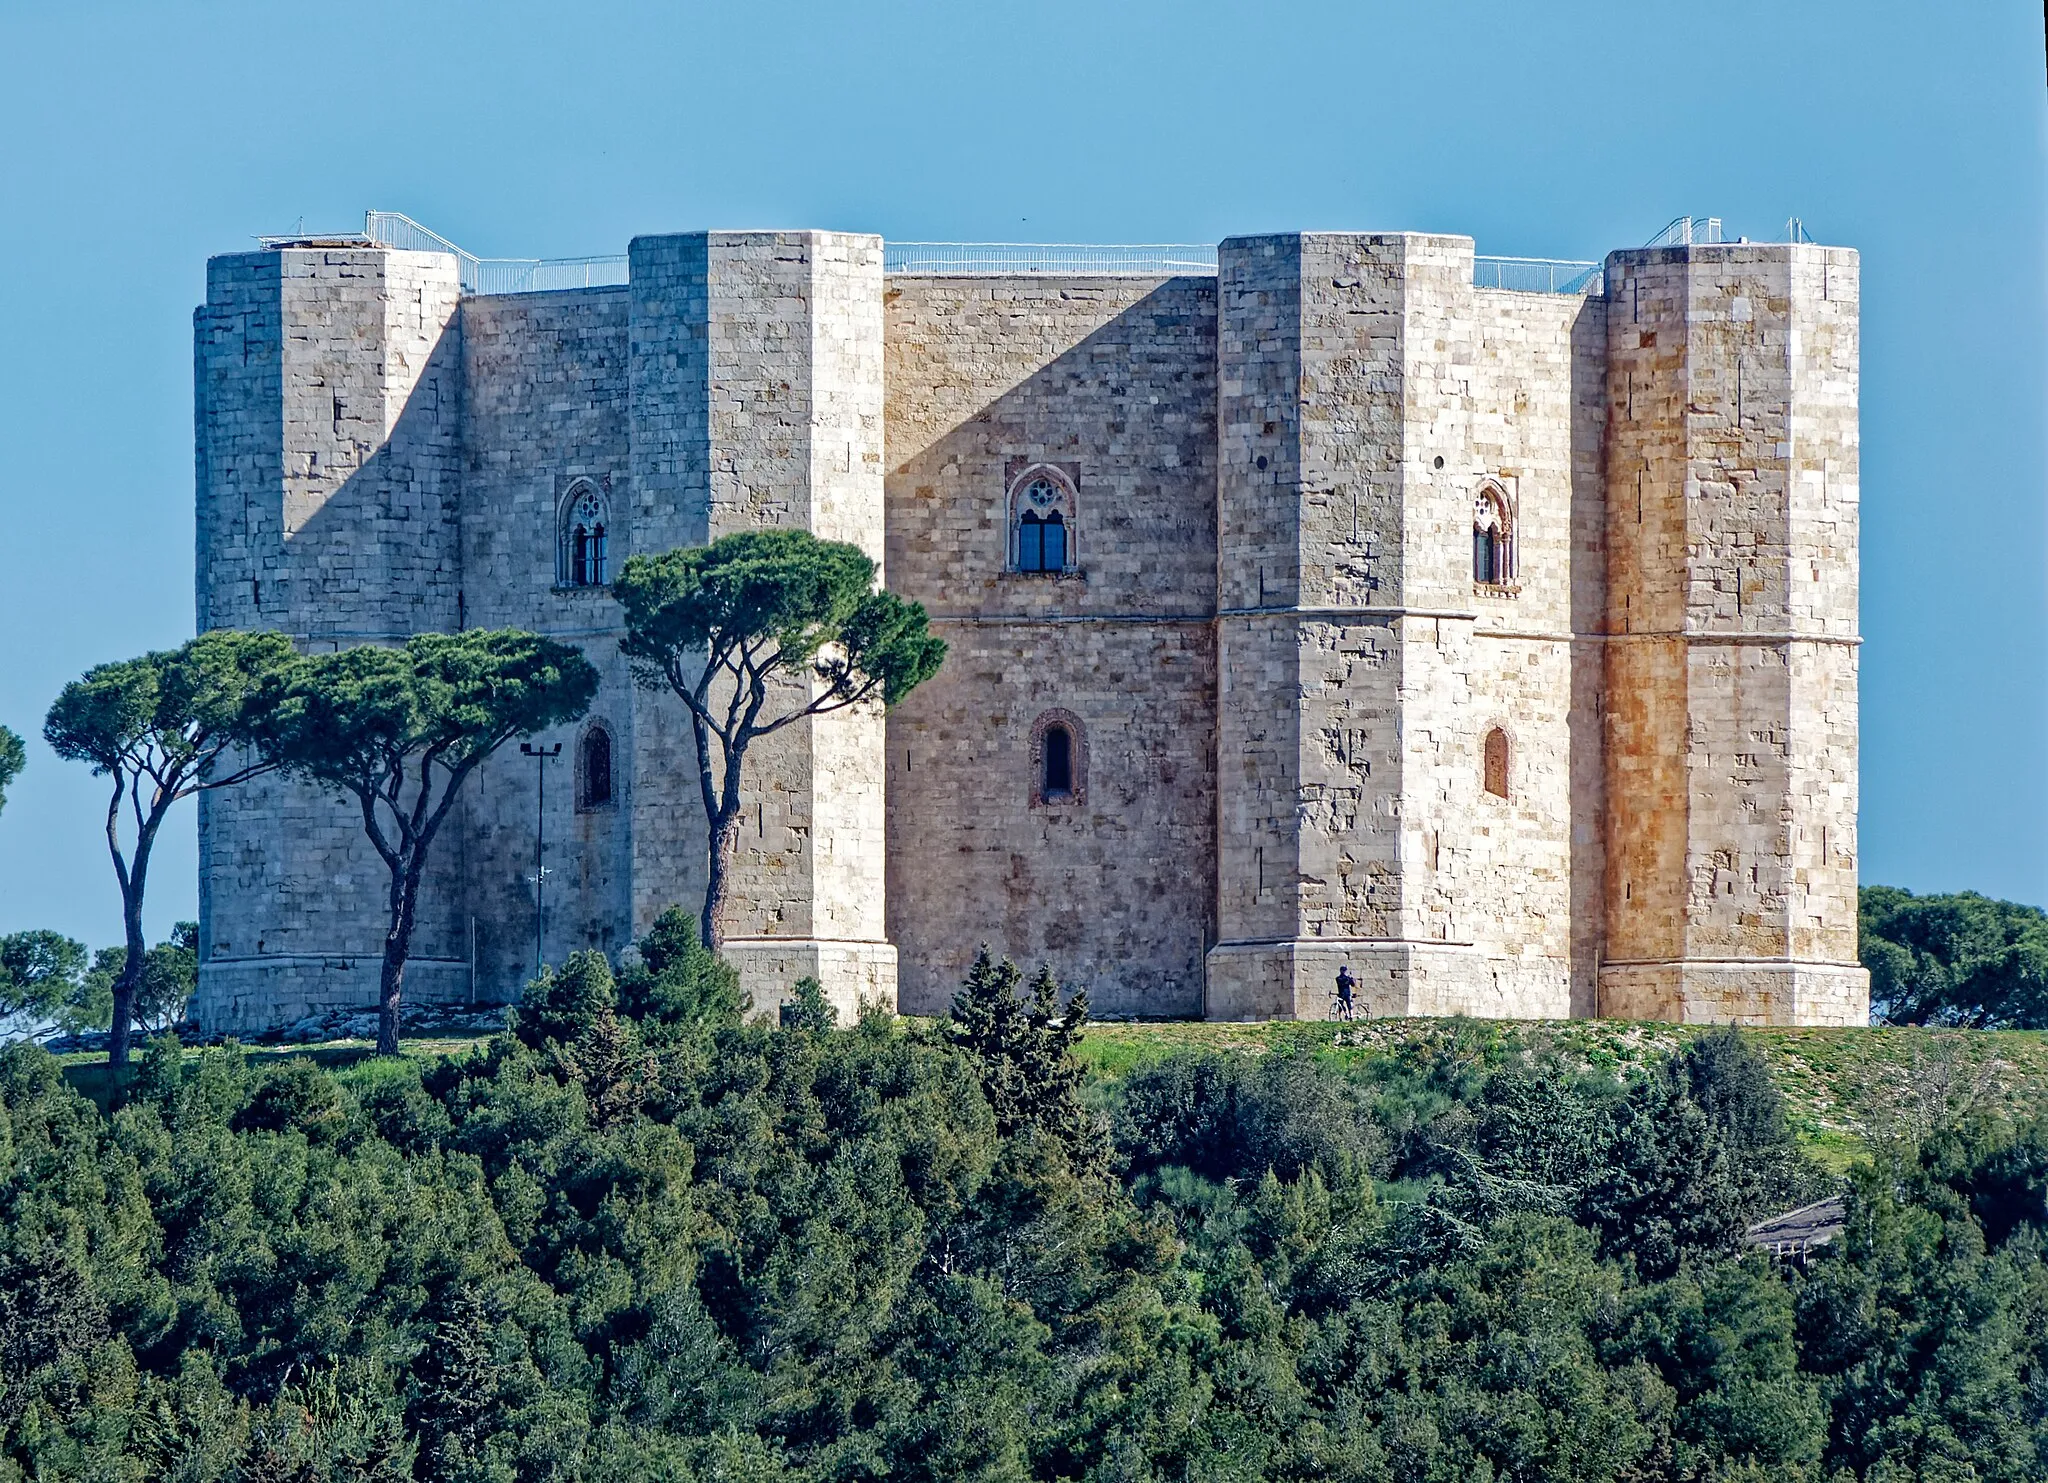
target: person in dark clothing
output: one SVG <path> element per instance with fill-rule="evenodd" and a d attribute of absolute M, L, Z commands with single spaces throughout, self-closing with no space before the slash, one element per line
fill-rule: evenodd
<path fill-rule="evenodd" d="M 1347 1020 L 1353 1018 L 1356 982 L 1347 965 L 1340 966 L 1336 979 L 1338 1014 L 1340 1018 Z"/>

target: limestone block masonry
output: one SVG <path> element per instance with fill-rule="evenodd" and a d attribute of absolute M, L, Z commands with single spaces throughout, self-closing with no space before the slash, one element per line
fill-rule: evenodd
<path fill-rule="evenodd" d="M 1844 248 L 1746 242 L 1613 253 L 1590 294 L 1476 288 L 1471 239 L 1400 233 L 1294 233 L 1226 240 L 1214 275 L 886 274 L 878 237 L 798 230 L 638 237 L 624 286 L 465 296 L 453 257 L 317 239 L 213 260 L 195 326 L 198 625 L 283 630 L 309 650 L 472 626 L 522 626 L 583 645 L 603 679 L 546 778 L 515 750 L 486 766 L 438 845 L 407 981 L 416 1000 L 510 1003 L 534 964 L 592 946 L 617 956 L 666 908 L 702 899 L 705 841 L 689 729 L 672 698 L 634 686 L 607 583 L 625 557 L 757 528 L 798 528 L 862 545 L 950 643 L 945 668 L 894 712 L 840 713 L 776 735 L 750 755 L 729 952 L 759 1013 L 814 974 L 844 1017 L 865 1003 L 938 1014 L 981 944 L 1088 991 L 1099 1014 L 1320 1018 L 1348 967 L 1364 1013 L 1852 1024 L 1868 1019 L 1867 978 L 1855 962 L 1858 259 Z M 350 810 L 314 790 L 271 780 L 201 799 L 202 1022 L 242 1034 L 374 999 L 384 880 Z M 604 524 L 603 571 L 570 560 L 571 518 Z M 546 834 L 546 938 L 534 941 L 535 829 Z"/>

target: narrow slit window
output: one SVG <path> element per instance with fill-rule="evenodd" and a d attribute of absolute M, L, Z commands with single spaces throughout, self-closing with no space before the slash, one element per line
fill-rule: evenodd
<path fill-rule="evenodd" d="M 1483 764 L 1485 792 L 1503 799 L 1509 798 L 1509 740 L 1503 729 L 1495 727 L 1485 737 Z"/>
<path fill-rule="evenodd" d="M 1046 569 L 1044 557 L 1044 540 L 1045 524 L 1036 513 L 1027 511 L 1021 518 L 1019 525 L 1019 571 L 1038 572 Z"/>
<path fill-rule="evenodd" d="M 1057 511 L 1053 511 L 1041 524 L 1041 534 L 1043 561 L 1042 569 L 1048 571 L 1064 571 L 1066 567 L 1066 532 L 1063 516 Z"/>
<path fill-rule="evenodd" d="M 1086 735 L 1080 718 L 1071 711 L 1057 708 L 1042 713 L 1033 724 L 1030 736 L 1030 806 L 1035 809 L 1043 807 L 1065 808 L 1085 806 L 1089 763 Z"/>
<path fill-rule="evenodd" d="M 578 802 L 580 809 L 591 810 L 608 806 L 613 800 L 612 759 L 612 743 L 608 730 L 601 726 L 594 726 L 585 733 L 579 748 L 578 767 L 579 779 Z"/>
<path fill-rule="evenodd" d="M 1043 744 L 1043 772 L 1042 793 L 1048 799 L 1063 799 L 1071 796 L 1073 790 L 1072 741 L 1070 733 L 1062 726 L 1053 726 L 1046 731 Z"/>

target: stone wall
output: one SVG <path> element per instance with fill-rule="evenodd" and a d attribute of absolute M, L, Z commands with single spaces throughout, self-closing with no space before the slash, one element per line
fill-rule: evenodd
<path fill-rule="evenodd" d="M 1045 961 L 1070 988 L 1087 988 L 1099 1013 L 1190 1016 L 1202 1010 L 1202 953 L 1209 940 L 1214 849 L 1215 296 L 1206 279 L 895 278 L 886 282 L 888 565 L 892 588 L 926 604 L 951 649 L 943 671 L 889 717 L 888 923 L 900 955 L 905 1009 L 941 1013 L 981 943 L 1031 966 Z M 1009 571 L 1008 496 L 1011 481 L 1032 464 L 1053 464 L 1076 484 L 1075 571 L 1060 576 Z M 1033 805 L 1033 725 L 1056 709 L 1077 723 L 1085 778 L 1074 802 Z"/>
<path fill-rule="evenodd" d="M 1490 967 L 1482 998 L 1551 1015 L 1591 1010 L 1602 924 L 1600 679 L 1605 497 L 1601 462 L 1605 391 L 1605 307 L 1597 298 L 1481 290 L 1470 296 L 1474 335 L 1463 481 L 1474 497 L 1490 483 L 1511 505 L 1514 569 L 1507 583 L 1469 586 L 1476 618 L 1470 678 L 1473 752 L 1458 765 L 1481 777 L 1485 736 L 1497 728 L 1508 738 L 1508 793 L 1503 799 L 1479 787 L 1471 797 L 1469 890 L 1475 945 Z"/>
<path fill-rule="evenodd" d="M 612 574 L 635 546 L 628 412 L 629 294 L 624 287 L 469 298 L 462 312 L 466 408 L 462 536 L 464 621 L 468 627 L 524 627 L 580 646 L 600 672 L 600 691 L 586 720 L 533 737 L 535 746 L 562 748 L 559 758 L 543 764 L 508 745 L 477 771 L 465 801 L 465 927 L 473 936 L 478 998 L 486 1002 L 513 1002 L 535 967 L 535 831 L 544 830 L 546 879 L 544 962 L 560 964 L 571 951 L 594 947 L 615 956 L 631 941 L 636 791 L 636 720 L 649 699 L 636 690 L 616 647 L 622 631 L 617 605 L 606 588 L 568 586 L 558 579 L 557 544 L 564 503 L 582 481 L 601 493 L 609 508 L 608 555 Z M 578 807 L 578 744 L 592 725 L 602 725 L 612 737 L 613 802 L 601 808 Z M 668 832 L 657 816 L 640 827 L 658 839 Z M 540 819 L 540 767 L 546 765 L 545 820 Z"/>

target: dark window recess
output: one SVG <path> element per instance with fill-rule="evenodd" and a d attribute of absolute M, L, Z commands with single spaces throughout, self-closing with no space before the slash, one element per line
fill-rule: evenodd
<path fill-rule="evenodd" d="M 589 526 L 578 524 L 571 531 L 569 585 L 584 586 L 604 585 L 607 580 L 607 542 L 605 525 L 599 523 Z"/>
<path fill-rule="evenodd" d="M 609 580 L 609 511 L 606 499 L 589 485 L 580 485 L 562 519 L 556 581 L 564 585 L 579 587 L 605 586 Z"/>
<path fill-rule="evenodd" d="M 613 800 L 612 770 L 612 744 L 608 731 L 601 727 L 593 727 L 584 736 L 580 746 L 579 769 L 579 807 L 587 810 L 606 806 Z"/>
<path fill-rule="evenodd" d="M 1073 790 L 1072 738 L 1068 730 L 1060 726 L 1053 726 L 1046 731 L 1043 738 L 1043 757 L 1042 796 L 1047 799 L 1071 797 Z"/>
<path fill-rule="evenodd" d="M 1066 529 L 1063 515 L 1055 510 L 1042 518 L 1034 512 L 1027 511 L 1020 519 L 1018 569 L 1027 572 L 1057 572 L 1066 570 Z"/>
<path fill-rule="evenodd" d="M 1474 530 L 1473 537 L 1474 552 L 1473 561 L 1475 582 L 1493 584 L 1501 582 L 1504 578 L 1500 570 L 1500 556 L 1499 541 L 1495 530 L 1482 528 Z"/>
<path fill-rule="evenodd" d="M 1505 587 L 1516 579 L 1515 543 L 1516 534 L 1506 497 L 1497 487 L 1489 485 L 1482 488 L 1475 502 L 1473 533 L 1473 568 L 1475 583 Z"/>
<path fill-rule="evenodd" d="M 1509 796 L 1509 742 L 1506 733 L 1497 727 L 1487 733 L 1484 744 L 1484 788 L 1490 794 L 1505 799 Z"/>

